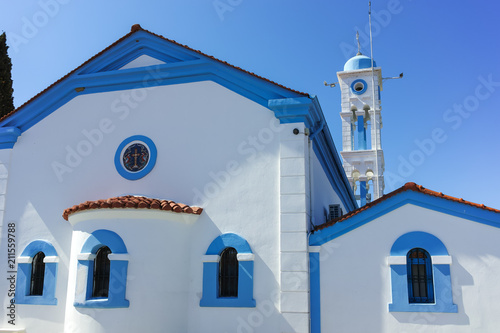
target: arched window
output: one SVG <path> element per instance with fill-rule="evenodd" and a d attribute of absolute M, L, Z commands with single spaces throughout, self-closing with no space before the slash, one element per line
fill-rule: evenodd
<path fill-rule="evenodd" d="M 74 307 L 100 308 L 124 308 L 129 307 L 129 302 L 126 298 L 128 262 L 129 258 L 125 244 L 119 235 L 109 230 L 97 230 L 90 234 L 82 247 L 80 254 L 77 255 L 78 264 L 77 271 L 77 281 Z"/>
<path fill-rule="evenodd" d="M 237 252 L 233 247 L 228 247 L 223 250 L 220 255 L 219 270 L 219 297 L 238 297 L 238 271 L 239 269 L 237 257 Z"/>
<path fill-rule="evenodd" d="M 45 270 L 45 265 L 44 261 L 45 255 L 44 253 L 40 251 L 33 257 L 31 273 L 30 291 L 29 295 L 36 295 L 40 296 L 43 295 L 44 278 Z"/>
<path fill-rule="evenodd" d="M 434 303 L 434 294 L 431 257 L 426 250 L 419 248 L 414 248 L 407 253 L 407 275 L 408 281 L 409 303 Z"/>
<path fill-rule="evenodd" d="M 97 250 L 96 255 L 94 262 L 93 284 L 92 297 L 108 297 L 109 284 L 110 274 L 110 261 L 107 256 L 112 252 L 107 246 L 103 246 Z"/>
<path fill-rule="evenodd" d="M 434 235 L 419 231 L 414 231 L 401 235 L 392 245 L 388 262 L 391 272 L 392 301 L 389 305 L 389 312 L 429 312 L 458 313 L 458 307 L 453 302 L 452 288 L 450 270 L 452 259 L 443 243 Z"/>
<path fill-rule="evenodd" d="M 49 242 L 42 240 L 35 240 L 28 244 L 17 259 L 18 266 L 17 273 L 18 271 L 15 298 L 15 302 L 18 304 L 57 305 L 57 300 L 55 296 L 57 275 L 58 258 L 57 253 L 54 248 Z"/>
<path fill-rule="evenodd" d="M 247 241 L 238 235 L 231 233 L 227 233 L 221 235 L 214 239 L 208 248 L 203 259 L 203 293 L 200 302 L 200 306 L 205 307 L 255 307 L 256 303 L 253 297 L 253 288 L 254 256 Z"/>

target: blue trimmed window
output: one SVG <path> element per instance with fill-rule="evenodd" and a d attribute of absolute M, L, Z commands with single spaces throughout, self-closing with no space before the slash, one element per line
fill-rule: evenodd
<path fill-rule="evenodd" d="M 409 303 L 434 303 L 434 298 L 433 291 L 434 293 L 431 257 L 424 249 L 418 248 L 414 248 L 408 252 L 407 259 L 407 273 L 408 281 Z"/>
<path fill-rule="evenodd" d="M 416 231 L 407 233 L 399 237 L 392 246 L 388 260 L 391 270 L 392 302 L 389 306 L 389 312 L 433 312 L 454 313 L 458 312 L 457 304 L 453 304 L 452 286 L 450 273 L 451 257 L 443 243 L 436 236 L 424 232 Z"/>
<path fill-rule="evenodd" d="M 219 236 L 211 243 L 205 254 L 203 266 L 203 295 L 199 306 L 206 307 L 255 307 L 256 303 L 253 297 L 253 278 L 254 256 L 248 243 L 244 239 L 237 235 L 232 233 L 228 233 Z"/>
<path fill-rule="evenodd" d="M 21 255 L 18 259 L 18 274 L 15 299 L 17 304 L 57 305 L 57 300 L 55 296 L 58 259 L 57 253 L 51 244 L 42 240 L 36 240 L 29 244 L 23 251 Z"/>
<path fill-rule="evenodd" d="M 74 307 L 102 308 L 122 308 L 129 307 L 129 301 L 125 298 L 126 292 L 127 273 L 128 265 L 128 255 L 126 247 L 122 239 L 114 232 L 107 230 L 97 230 L 88 237 L 83 246 L 81 252 L 78 256 L 78 274 Z"/>

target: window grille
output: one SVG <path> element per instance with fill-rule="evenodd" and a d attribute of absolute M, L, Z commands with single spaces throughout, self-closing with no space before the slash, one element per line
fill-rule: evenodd
<path fill-rule="evenodd" d="M 230 247 L 226 248 L 221 252 L 219 266 L 219 297 L 238 297 L 238 273 L 239 267 L 237 257 L 237 252 L 234 248 Z"/>
<path fill-rule="evenodd" d="M 38 252 L 33 258 L 32 265 L 31 276 L 30 291 L 30 295 L 34 295 L 39 296 L 43 295 L 44 276 L 45 270 L 45 264 L 43 261 L 46 255 L 42 252 Z"/>
<path fill-rule="evenodd" d="M 409 302 L 412 303 L 434 303 L 434 294 L 431 258 L 427 251 L 420 248 L 416 248 L 408 251 L 407 259 Z"/>
<path fill-rule="evenodd" d="M 110 261 L 107 256 L 112 252 L 107 246 L 105 246 L 98 249 L 94 262 L 93 285 L 92 297 L 108 297 L 109 286 L 110 268 Z"/>

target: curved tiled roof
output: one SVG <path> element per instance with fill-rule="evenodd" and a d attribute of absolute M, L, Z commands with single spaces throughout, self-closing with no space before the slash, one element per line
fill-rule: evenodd
<path fill-rule="evenodd" d="M 134 24 L 131 28 L 130 32 L 100 52 L 95 55 L 73 70 L 36 95 L 14 110 L 0 118 L 0 122 L 7 118 L 29 104 L 55 86 L 66 79 L 81 68 L 83 67 L 96 58 L 121 42 L 137 31 L 143 31 L 162 39 L 187 49 L 231 67 L 278 86 L 292 92 L 309 97 L 309 94 L 292 89 L 268 79 L 267 79 L 252 72 L 247 71 L 239 67 L 230 64 L 225 61 L 220 60 L 210 55 L 208 55 L 198 50 L 191 48 L 188 46 L 154 33 L 142 28 L 139 24 Z"/>
<path fill-rule="evenodd" d="M 184 213 L 200 215 L 204 209 L 199 207 L 194 207 L 168 200 L 154 199 L 141 196 L 136 196 L 129 195 L 125 196 L 116 197 L 94 201 L 88 201 L 64 210 L 62 217 L 66 220 L 68 220 L 69 215 L 81 211 L 93 209 L 131 208 L 140 209 L 154 209 L 166 211 L 171 211 L 179 213 Z"/>
<path fill-rule="evenodd" d="M 500 213 L 500 210 L 485 206 L 484 204 L 479 204 L 464 200 L 463 198 L 458 198 L 446 195 L 441 192 L 437 192 L 426 188 L 413 182 L 408 182 L 400 188 L 395 190 L 364 206 L 350 212 L 338 218 L 317 226 L 315 226 L 313 232 L 326 228 L 340 222 L 347 220 L 353 216 L 358 214 L 398 194 L 409 190 L 422 193 L 428 195 L 460 203 L 465 204 L 478 208 L 498 213 Z"/>

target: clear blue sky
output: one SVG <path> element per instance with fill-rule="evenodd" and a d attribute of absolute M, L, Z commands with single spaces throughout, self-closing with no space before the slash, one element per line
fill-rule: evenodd
<path fill-rule="evenodd" d="M 318 96 L 338 149 L 341 149 L 340 120 L 340 90 L 323 86 L 323 81 L 337 82 L 336 72 L 342 70 L 344 62 L 355 53 L 355 30 L 359 29 L 362 36 L 368 23 L 368 1 L 317 0 L 313 1 L 210 0 L 128 1 L 25 0 L 27 1 L 0 1 L 0 30 L 7 33 L 13 65 L 14 95 L 16 107 L 130 31 L 131 24 L 139 23 L 144 28 L 297 90 Z M 500 180 L 496 170 L 500 163 L 500 52 L 498 20 L 500 5 L 497 1 L 401 1 L 374 0 L 372 4 L 374 28 L 374 57 L 385 76 L 395 76 L 404 71 L 404 79 L 386 81 L 382 95 L 383 130 L 382 137 L 386 168 L 386 193 L 411 180 L 428 188 L 500 209 Z M 441 131 L 440 142 L 429 145 L 434 130 Z M 363 43 L 362 53 L 369 54 L 369 45 Z"/>

